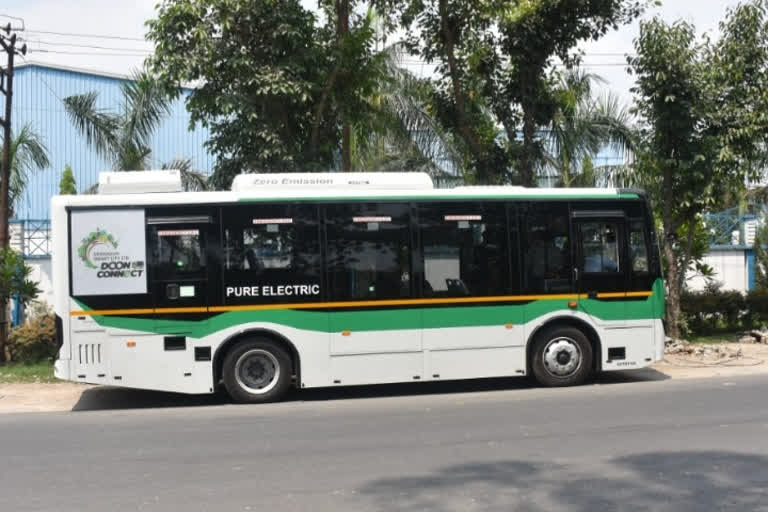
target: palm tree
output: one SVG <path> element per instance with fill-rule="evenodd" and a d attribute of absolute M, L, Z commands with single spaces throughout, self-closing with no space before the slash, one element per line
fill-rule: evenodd
<path fill-rule="evenodd" d="M 375 92 L 366 99 L 371 114 L 352 126 L 352 169 L 363 171 L 422 171 L 438 178 L 455 178 L 461 175 L 462 156 L 450 134 L 444 129 L 429 110 L 434 91 L 430 82 L 419 78 L 403 67 L 403 45 L 395 44 L 382 49 L 376 57 L 377 79 Z"/>
<path fill-rule="evenodd" d="M 545 140 L 545 156 L 543 166 L 539 171 L 541 175 L 556 178 L 557 185 L 566 187 L 583 186 L 604 186 L 608 184 L 625 184 L 632 180 L 632 157 L 635 146 L 630 116 L 626 108 L 621 105 L 617 97 L 610 93 L 597 100 L 593 96 L 593 84 L 603 80 L 596 75 L 576 69 L 566 72 L 556 93 L 559 105 Z M 596 156 L 603 149 L 609 149 L 625 156 L 625 164 L 616 166 L 605 166 L 595 167 L 593 163 Z"/>
<path fill-rule="evenodd" d="M 122 109 L 116 113 L 97 108 L 98 93 L 94 91 L 85 94 L 69 96 L 63 100 L 66 112 L 78 131 L 86 137 L 87 143 L 117 171 L 143 170 L 150 168 L 152 135 L 164 118 L 170 114 L 170 99 L 163 87 L 146 72 L 134 72 L 131 80 L 122 84 Z M 191 171 L 191 160 L 177 160 L 170 164 L 184 162 L 186 166 L 181 171 L 183 182 L 201 185 L 202 181 L 190 176 Z M 94 192 L 96 187 L 91 187 L 88 191 Z M 163 168 L 173 168 L 166 164 Z"/>
<path fill-rule="evenodd" d="M 22 197 L 27 187 L 31 174 L 37 171 L 47 169 L 50 165 L 47 149 L 40 136 L 34 131 L 30 125 L 24 125 L 16 135 L 12 137 L 10 145 L 9 196 L 10 216 L 14 217 L 16 204 Z"/>

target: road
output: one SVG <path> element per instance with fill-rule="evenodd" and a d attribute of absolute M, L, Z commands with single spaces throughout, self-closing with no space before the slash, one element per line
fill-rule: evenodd
<path fill-rule="evenodd" d="M 113 389 L 97 390 L 99 400 L 83 398 L 80 412 L 0 415 L 0 511 L 165 511 L 296 510 L 319 511 L 465 510 L 534 511 L 661 510 L 665 511 L 768 510 L 768 376 L 673 381 L 608 376 L 595 385 L 565 389 L 536 389 L 519 380 L 412 386 L 391 386 L 305 392 L 286 403 L 238 407 L 210 397 L 185 399 L 180 407 L 167 407 L 174 395 Z"/>

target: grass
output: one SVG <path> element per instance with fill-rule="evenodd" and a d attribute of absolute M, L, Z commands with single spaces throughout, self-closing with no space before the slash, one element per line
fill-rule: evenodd
<path fill-rule="evenodd" d="M 742 330 L 737 332 L 722 332 L 705 335 L 692 336 L 687 340 L 692 343 L 712 344 L 725 343 L 733 343 L 738 341 L 743 334 Z"/>
<path fill-rule="evenodd" d="M 49 383 L 57 381 L 53 373 L 53 362 L 42 362 L 40 363 L 0 363 L 0 384 L 17 383 Z"/>

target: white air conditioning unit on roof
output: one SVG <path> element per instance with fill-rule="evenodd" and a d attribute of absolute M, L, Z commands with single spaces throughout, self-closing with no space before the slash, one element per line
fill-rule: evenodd
<path fill-rule="evenodd" d="M 152 170 L 150 171 L 136 171 L 102 172 L 99 175 L 98 194 L 128 194 L 151 193 L 182 192 L 181 174 L 179 170 Z"/>

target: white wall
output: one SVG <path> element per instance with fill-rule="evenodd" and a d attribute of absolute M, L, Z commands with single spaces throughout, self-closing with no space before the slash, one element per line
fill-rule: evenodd
<path fill-rule="evenodd" d="M 748 282 L 747 259 L 746 251 L 742 250 L 712 250 L 704 256 L 703 262 L 708 265 L 714 270 L 714 274 L 713 278 L 723 284 L 722 290 L 735 290 L 743 292 L 748 292 Z M 700 276 L 689 276 L 687 280 L 687 284 L 690 289 L 695 291 L 704 289 L 707 280 Z"/>
<path fill-rule="evenodd" d="M 45 258 L 43 259 L 30 259 L 26 260 L 27 265 L 32 269 L 30 279 L 37 282 L 41 291 L 36 300 L 46 302 L 52 306 L 54 302 L 53 295 L 52 272 L 51 258 Z"/>

